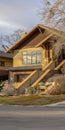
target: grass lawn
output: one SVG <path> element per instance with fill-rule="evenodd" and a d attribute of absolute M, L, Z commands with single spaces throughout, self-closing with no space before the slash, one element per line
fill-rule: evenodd
<path fill-rule="evenodd" d="M 64 101 L 65 99 L 65 95 L 61 95 L 59 96 L 14 96 L 4 97 L 0 97 L 0 104 L 14 105 L 44 105 L 48 104 L 55 103 L 62 101 Z"/>

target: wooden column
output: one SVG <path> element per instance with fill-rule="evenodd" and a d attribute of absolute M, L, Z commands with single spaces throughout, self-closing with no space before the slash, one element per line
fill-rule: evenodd
<path fill-rule="evenodd" d="M 11 87 L 13 87 L 14 79 L 14 75 L 12 71 L 9 71 L 9 83 Z"/>

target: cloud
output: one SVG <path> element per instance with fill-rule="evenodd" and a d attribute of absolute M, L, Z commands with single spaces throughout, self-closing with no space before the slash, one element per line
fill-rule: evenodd
<path fill-rule="evenodd" d="M 2 34 L 6 35 L 4 34 L 10 34 L 14 32 L 16 30 L 20 28 L 21 29 L 24 31 L 28 30 L 27 29 L 25 26 L 16 24 L 15 23 L 11 23 L 6 21 L 0 21 L 0 35 L 4 35 Z"/>
<path fill-rule="evenodd" d="M 13 23 L 12 23 L 5 21 L 0 21 L 0 26 L 3 27 L 7 27 L 13 29 L 11 28 L 16 28 L 16 29 L 20 28 L 27 29 L 25 27 L 21 25 L 21 26 L 16 24 L 16 25 Z"/>
<path fill-rule="evenodd" d="M 12 24 L 9 23 L 5 21 L 0 21 L 0 26 L 3 27 L 1 26 L 5 27 L 4 26 L 8 27 L 12 27 Z"/>
<path fill-rule="evenodd" d="M 34 1 L 28 0 L 0 0 L 0 24 L 1 30 L 3 29 L 4 31 L 4 28 L 10 29 L 9 32 L 10 32 L 17 29 L 18 28 L 24 28 L 24 30 L 30 29 L 32 27 L 36 24 L 40 22 L 40 19 L 37 11 L 38 11 L 41 0 L 32 0 Z M 6 32 L 8 32 L 7 30 Z"/>

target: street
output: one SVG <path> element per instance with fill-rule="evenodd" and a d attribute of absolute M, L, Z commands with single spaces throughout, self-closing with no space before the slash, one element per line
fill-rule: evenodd
<path fill-rule="evenodd" d="M 65 130 L 65 106 L 29 106 L 31 107 L 25 106 L 27 107 L 23 106 L 10 106 L 0 105 L 0 130 Z"/>

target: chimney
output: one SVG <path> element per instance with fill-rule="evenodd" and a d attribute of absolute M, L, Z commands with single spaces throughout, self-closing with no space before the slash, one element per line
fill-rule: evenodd
<path fill-rule="evenodd" d="M 27 32 L 23 32 L 22 34 L 22 38 L 24 38 L 27 34 Z"/>

